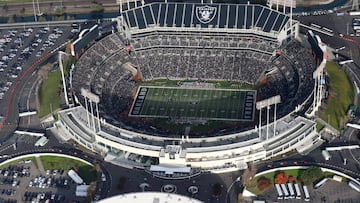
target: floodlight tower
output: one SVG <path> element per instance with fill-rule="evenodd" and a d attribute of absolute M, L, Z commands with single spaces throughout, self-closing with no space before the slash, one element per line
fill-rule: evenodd
<path fill-rule="evenodd" d="M 266 136 L 265 134 L 266 141 L 269 137 L 269 122 L 270 124 L 269 117 L 270 113 L 271 105 L 274 105 L 274 116 L 273 123 L 274 121 L 273 132 L 273 136 L 277 135 L 276 134 L 276 106 L 281 102 L 281 98 L 280 95 L 277 95 L 270 98 L 257 102 L 256 103 L 256 107 L 259 111 L 259 137 L 261 140 L 262 131 L 261 123 L 262 125 L 261 118 L 261 112 L 263 108 L 266 108 L 267 110 L 266 117 L 267 115 L 266 122 Z"/>
<path fill-rule="evenodd" d="M 85 99 L 85 103 L 87 118 L 87 126 L 91 129 L 96 133 L 97 129 L 99 130 L 101 129 L 100 122 L 99 112 L 98 108 L 98 104 L 100 101 L 100 99 L 98 95 L 96 95 L 88 90 L 83 88 L 81 88 L 81 94 L 84 98 Z M 97 122 L 96 124 L 95 120 L 94 113 L 93 103 L 95 103 Z M 89 116 L 89 109 L 88 105 L 90 105 L 91 116 L 90 114 Z"/>
<path fill-rule="evenodd" d="M 61 71 L 63 84 L 64 94 L 65 101 L 67 106 L 69 106 L 69 102 L 68 97 L 66 83 L 64 74 L 63 61 L 62 56 L 64 55 L 68 56 L 70 55 L 62 51 L 57 52 L 59 53 L 59 66 Z"/>
<path fill-rule="evenodd" d="M 312 115 L 315 115 L 315 113 L 321 105 L 321 101 L 323 93 L 324 79 L 325 78 L 324 73 L 325 64 L 323 61 L 313 73 L 314 85 L 313 95 L 314 99 L 313 100 L 313 108 Z"/>

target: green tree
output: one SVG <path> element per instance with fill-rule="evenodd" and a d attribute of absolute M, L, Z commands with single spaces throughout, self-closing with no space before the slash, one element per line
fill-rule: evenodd
<path fill-rule="evenodd" d="M 259 178 L 257 184 L 258 189 L 261 191 L 263 191 L 267 189 L 271 186 L 271 182 L 270 179 L 267 178 L 263 176 Z"/>
<path fill-rule="evenodd" d="M 319 167 L 311 167 L 305 170 L 301 171 L 299 177 L 304 184 L 306 185 L 310 185 L 314 183 L 316 181 L 322 178 L 323 177 L 323 173 Z"/>

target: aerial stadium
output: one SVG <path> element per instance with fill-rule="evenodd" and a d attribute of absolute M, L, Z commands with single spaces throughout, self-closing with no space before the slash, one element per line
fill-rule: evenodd
<path fill-rule="evenodd" d="M 105 160 L 120 165 L 145 169 L 157 175 L 179 177 L 204 171 L 219 173 L 247 168 L 248 163 L 269 159 L 293 152 L 304 153 L 318 144 L 321 140 L 312 117 L 320 105 L 323 92 L 323 70 L 326 59 L 326 53 L 320 39 L 311 32 L 305 37 L 299 36 L 299 23 L 284 11 L 261 5 L 249 4 L 228 4 L 172 3 L 159 2 L 141 5 L 122 11 L 117 20 L 118 31 L 96 41 L 87 40 L 96 26 L 91 29 L 78 40 L 73 43 L 73 53 L 78 59 L 72 72 L 71 80 L 65 89 L 69 89 L 75 103 L 69 108 L 59 112 L 59 121 L 55 124 L 58 134 L 67 139 L 72 139 L 82 146 L 103 156 Z"/>

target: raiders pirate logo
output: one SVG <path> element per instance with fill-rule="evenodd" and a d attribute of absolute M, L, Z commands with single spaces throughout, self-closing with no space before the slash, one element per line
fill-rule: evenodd
<path fill-rule="evenodd" d="M 214 19 L 215 16 L 217 11 L 217 7 L 205 6 L 198 6 L 200 7 L 196 7 L 196 15 L 198 20 L 202 23 L 206 24 L 210 22 Z"/>

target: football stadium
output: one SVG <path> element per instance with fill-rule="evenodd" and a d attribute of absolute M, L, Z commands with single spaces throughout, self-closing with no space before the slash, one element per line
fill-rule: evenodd
<path fill-rule="evenodd" d="M 82 146 L 103 156 L 105 160 L 119 165 L 144 169 L 158 176 L 180 178 L 206 171 L 217 173 L 243 169 L 250 163 L 282 156 L 288 153 L 305 153 L 318 144 L 321 140 L 312 117 L 317 110 L 323 94 L 323 70 L 326 59 L 326 51 L 319 37 L 310 32 L 305 36 L 299 36 L 299 22 L 295 21 L 287 12 L 256 4 L 216 4 L 156 2 L 122 10 L 120 16 L 116 19 L 118 31 L 110 34 L 98 40 L 93 40 L 95 27 L 82 33 L 79 39 L 73 43 L 72 52 L 77 58 L 68 87 L 74 102 L 71 107 L 59 112 L 59 120 L 55 125 L 59 135 L 68 140 L 72 139 Z"/>

